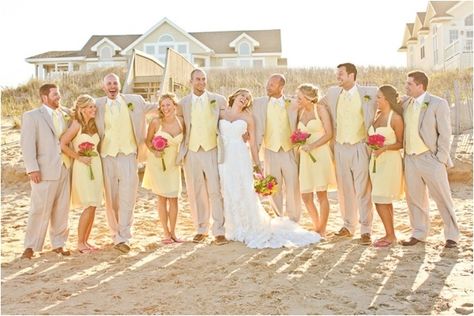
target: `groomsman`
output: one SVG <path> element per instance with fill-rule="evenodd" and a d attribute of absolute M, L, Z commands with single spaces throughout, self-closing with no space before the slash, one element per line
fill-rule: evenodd
<path fill-rule="evenodd" d="M 404 146 L 405 150 L 406 199 L 408 204 L 412 234 L 411 238 L 400 243 L 405 246 L 411 246 L 425 240 L 428 235 L 430 222 L 429 215 L 429 205 L 428 190 L 436 203 L 444 224 L 445 248 L 456 248 L 459 237 L 459 231 L 446 170 L 453 166 L 450 156 L 450 138 L 451 134 L 450 111 L 447 101 L 426 92 L 428 84 L 428 77 L 422 71 L 412 71 L 408 75 L 405 87 L 408 97 L 403 103 L 405 128 Z"/>
<path fill-rule="evenodd" d="M 96 99 L 97 110 L 96 115 L 96 124 L 101 141 L 100 152 L 102 160 L 104 175 L 105 199 L 107 219 L 115 246 L 114 248 L 124 253 L 130 252 L 129 240 L 131 236 L 131 227 L 133 223 L 133 213 L 135 205 L 138 186 L 138 166 L 137 157 L 142 157 L 145 149 L 146 123 L 145 118 L 147 113 L 158 109 L 156 104 L 146 103 L 141 96 L 132 94 L 120 94 L 121 86 L 117 74 L 112 73 L 105 76 L 103 80 L 103 90 L 107 96 Z"/>
<path fill-rule="evenodd" d="M 376 112 L 376 99 L 377 87 L 356 85 L 357 70 L 354 64 L 348 63 L 337 65 L 337 76 L 338 86 L 330 87 L 326 95 L 319 103 L 327 107 L 331 115 L 335 138 L 334 150 L 336 166 L 336 178 L 338 189 L 338 198 L 341 212 L 344 222 L 343 226 L 335 235 L 343 237 L 351 237 L 355 232 L 358 220 L 361 225 L 361 235 L 360 244 L 370 245 L 373 214 L 373 206 L 371 198 L 371 185 L 369 175 L 369 152 L 365 143 L 368 129 L 372 123 Z"/>
<path fill-rule="evenodd" d="M 259 151 L 263 140 L 264 152 L 264 163 L 265 173 L 274 176 L 277 180 L 280 190 L 271 196 L 272 206 L 275 212 L 279 216 L 287 216 L 293 221 L 298 222 L 301 214 L 301 202 L 298 179 L 298 169 L 293 148 L 290 139 L 292 132 L 296 129 L 297 121 L 297 107 L 287 98 L 283 95 L 283 90 L 286 83 L 286 80 L 283 74 L 272 74 L 266 84 L 267 96 L 257 98 L 254 100 L 253 113 L 256 125 L 256 138 L 257 146 Z M 283 194 L 285 196 L 286 212 L 283 207 Z M 285 192 L 281 189 L 285 187 Z"/>
<path fill-rule="evenodd" d="M 66 110 L 60 106 L 61 95 L 57 86 L 53 84 L 45 84 L 40 87 L 39 91 L 42 102 L 41 106 L 23 114 L 21 129 L 21 147 L 27 172 L 30 180 L 31 189 L 30 208 L 24 243 L 25 247 L 22 258 L 32 259 L 35 251 L 42 250 L 49 223 L 49 231 L 51 244 L 54 252 L 66 256 L 70 256 L 70 251 L 64 249 L 68 236 L 68 217 L 70 198 L 70 161 L 67 156 L 61 154 L 59 138 L 66 128 Z"/>
<path fill-rule="evenodd" d="M 200 69 L 196 69 L 191 72 L 191 80 L 192 92 L 179 101 L 177 114 L 183 117 L 185 124 L 185 135 L 177 159 L 178 164 L 184 161 L 184 170 L 186 185 L 193 221 L 197 232 L 192 241 L 198 243 L 202 242 L 207 238 L 209 229 L 209 221 L 211 214 L 213 219 L 212 232 L 215 237 L 215 245 L 222 245 L 228 243 L 225 237 L 223 203 L 220 188 L 220 184 L 218 172 L 218 155 L 217 142 L 219 110 L 225 108 L 227 103 L 224 96 L 206 91 L 207 79 L 206 73 Z"/>

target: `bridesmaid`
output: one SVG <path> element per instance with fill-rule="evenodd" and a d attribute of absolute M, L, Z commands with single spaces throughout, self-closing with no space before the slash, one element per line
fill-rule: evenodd
<path fill-rule="evenodd" d="M 176 116 L 176 109 L 178 102 L 175 95 L 171 93 L 167 93 L 162 95 L 159 100 L 159 117 L 152 120 L 149 125 L 146 141 L 146 144 L 150 151 L 142 183 L 143 188 L 150 189 L 159 196 L 157 205 L 159 216 L 163 229 L 164 237 L 161 242 L 164 244 L 179 243 L 183 241 L 176 237 L 175 230 L 177 220 L 178 206 L 178 197 L 181 192 L 181 167 L 175 164 L 180 144 L 183 140 L 184 126 L 182 119 Z M 162 154 L 153 148 L 152 141 L 155 136 L 162 136 L 168 140 L 168 146 Z M 164 172 L 162 165 L 162 157 L 164 160 L 166 169 Z"/>
<path fill-rule="evenodd" d="M 334 188 L 336 184 L 335 170 L 332 153 L 328 143 L 332 136 L 332 126 L 329 113 L 325 107 L 317 104 L 318 98 L 318 90 L 313 84 L 302 84 L 296 89 L 297 97 L 297 101 L 299 112 L 297 128 L 312 135 L 306 140 L 306 145 L 301 146 L 299 166 L 299 179 L 301 195 L 312 220 L 314 229 L 317 232 L 324 238 L 326 234 L 326 229 L 330 208 L 327 193 L 328 187 Z M 313 195 L 316 192 L 320 207 L 320 217 L 315 205 Z M 315 158 L 316 162 L 312 161 L 308 152 Z"/>
<path fill-rule="evenodd" d="M 94 220 L 96 208 L 102 204 L 103 200 L 103 181 L 102 166 L 100 157 L 97 153 L 97 147 L 99 143 L 99 138 L 95 121 L 96 109 L 95 100 L 90 96 L 85 94 L 79 96 L 75 102 L 75 106 L 74 119 L 68 129 L 62 136 L 60 140 L 62 152 L 74 159 L 72 171 L 71 192 L 71 202 L 72 208 L 82 208 L 84 209 L 80 217 L 78 227 L 78 242 L 77 247 L 80 253 L 89 253 L 98 249 L 87 242 L 89 238 Z M 79 153 L 79 144 L 86 142 L 94 144 L 94 151 L 96 155 L 92 157 L 81 156 Z M 68 145 L 72 142 L 73 149 Z M 93 176 L 92 180 L 91 169 Z"/>
<path fill-rule="evenodd" d="M 378 110 L 373 123 L 369 128 L 368 135 L 379 134 L 385 137 L 384 147 L 372 152 L 369 169 L 372 186 L 372 199 L 374 202 L 378 213 L 383 223 L 386 232 L 385 236 L 373 242 L 375 247 L 388 247 L 396 243 L 396 237 L 394 229 L 393 208 L 392 201 L 402 199 L 404 191 L 402 158 L 400 150 L 403 146 L 403 142 L 404 126 L 402 116 L 402 110 L 398 100 L 398 94 L 395 88 L 390 85 L 382 85 L 377 93 L 377 106 Z M 376 173 L 373 172 L 373 166 L 375 162 L 376 157 Z"/>

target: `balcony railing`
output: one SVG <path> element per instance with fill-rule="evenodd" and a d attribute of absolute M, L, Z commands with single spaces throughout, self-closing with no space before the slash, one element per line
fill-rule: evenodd
<path fill-rule="evenodd" d="M 445 48 L 445 61 L 446 61 L 461 53 L 472 53 L 473 51 L 473 39 L 471 38 L 464 39 L 466 40 L 459 39 L 453 42 Z"/>

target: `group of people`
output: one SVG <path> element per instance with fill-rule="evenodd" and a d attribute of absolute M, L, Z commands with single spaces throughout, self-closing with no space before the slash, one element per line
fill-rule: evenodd
<path fill-rule="evenodd" d="M 104 195 L 108 223 L 115 249 L 124 253 L 129 252 L 134 210 L 139 182 L 138 162 L 147 157 L 142 186 L 158 195 L 158 211 L 163 230 L 162 244 L 182 243 L 175 230 L 178 214 L 178 197 L 181 192 L 181 166 L 184 171 L 188 199 L 196 232 L 192 242 L 199 243 L 205 241 L 211 229 L 216 245 L 226 244 L 230 240 L 240 241 L 252 248 L 271 248 L 303 246 L 325 239 L 330 206 L 327 191 L 336 187 L 343 226 L 335 235 L 352 238 L 360 222 L 361 244 L 387 248 L 396 242 L 392 202 L 406 196 L 413 235 L 401 245 L 410 246 L 426 240 L 430 229 L 428 189 L 444 221 L 445 247 L 457 247 L 459 232 L 446 169 L 452 165 L 449 154 L 451 133 L 449 109 L 447 101 L 426 92 L 429 78 L 421 71 L 409 72 L 405 86 L 407 95 L 400 98 L 394 86 L 369 87 L 356 84 L 357 70 L 352 63 L 337 65 L 337 86 L 331 87 L 324 97 L 320 99 L 318 88 L 311 84 L 302 84 L 295 90 L 295 97 L 286 97 L 283 92 L 286 80 L 283 74 L 271 74 L 266 86 L 267 96 L 254 98 L 248 89 L 239 89 L 227 98 L 206 90 L 207 76 L 201 68 L 193 70 L 190 77 L 191 93 L 178 101 L 173 93 L 162 94 L 157 104 L 147 103 L 138 95 L 120 93 L 121 87 L 118 75 L 108 74 L 103 80 L 104 97 L 95 99 L 88 95 L 79 95 L 72 110 L 60 106 L 60 89 L 52 83 L 40 87 L 41 106 L 22 115 L 21 143 L 26 169 L 31 181 L 31 203 L 22 258 L 29 258 L 42 249 L 48 226 L 53 251 L 63 255 L 71 255 L 65 246 L 68 236 L 68 215 L 70 207 L 84 209 L 79 219 L 77 250 L 83 254 L 98 250 L 88 239 L 93 225 L 96 207 L 101 207 Z M 273 218 L 264 210 L 253 185 L 253 170 L 275 177 L 279 188 L 270 198 L 272 208 L 277 216 Z M 386 235 L 372 242 L 373 202 L 384 226 Z M 298 225 L 303 200 L 312 221 L 312 231 Z M 299 130 L 310 135 L 304 143 L 293 144 L 290 136 Z M 383 136 L 383 144 L 370 150 L 367 140 L 372 135 Z M 156 137 L 167 140 L 164 149 L 156 149 Z M 154 115 L 147 127 L 146 114 Z M 314 200 L 315 193 L 319 204 L 319 213 Z M 258 153 L 263 153 L 263 167 Z"/>

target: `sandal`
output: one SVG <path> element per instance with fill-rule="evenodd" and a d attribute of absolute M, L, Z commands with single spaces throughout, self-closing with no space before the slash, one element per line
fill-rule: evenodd
<path fill-rule="evenodd" d="M 389 247 L 393 245 L 393 242 L 383 239 L 377 239 L 373 244 L 374 247 L 379 248 L 385 248 Z"/>
<path fill-rule="evenodd" d="M 186 241 L 174 236 L 169 237 L 175 242 L 178 243 L 183 243 Z"/>
<path fill-rule="evenodd" d="M 170 244 L 174 243 L 174 240 L 170 237 L 171 238 L 166 238 L 161 240 L 161 243 L 164 244 Z"/>
<path fill-rule="evenodd" d="M 87 248 L 83 249 L 78 249 L 79 253 L 84 254 L 88 254 L 96 252 L 96 250 L 90 248 Z"/>

